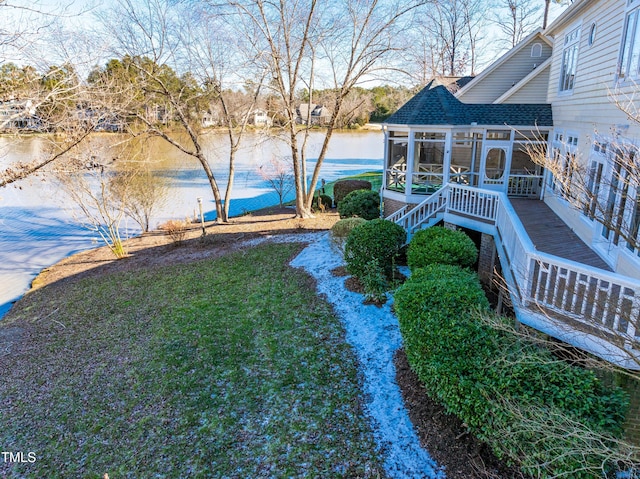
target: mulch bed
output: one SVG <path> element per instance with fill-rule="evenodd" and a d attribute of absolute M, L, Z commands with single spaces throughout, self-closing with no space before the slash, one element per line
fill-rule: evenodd
<path fill-rule="evenodd" d="M 469 434 L 465 425 L 455 416 L 447 413 L 443 406 L 430 398 L 428 393 L 414 372 L 410 369 L 404 350 L 399 350 L 395 355 L 396 378 L 411 420 L 422 445 L 438 464 L 445 467 L 446 477 L 452 479 L 525 479 L 517 468 L 510 467 L 498 460 L 485 444 Z"/>

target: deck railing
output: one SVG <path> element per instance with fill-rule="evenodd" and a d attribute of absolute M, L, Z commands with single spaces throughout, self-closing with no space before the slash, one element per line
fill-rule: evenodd
<path fill-rule="evenodd" d="M 511 197 L 539 197 L 541 190 L 543 180 L 543 176 L 539 175 L 531 175 L 523 174 L 521 175 L 509 175 L 507 190 L 507 195 Z"/>
<path fill-rule="evenodd" d="M 394 220 L 407 230 L 409 238 L 422 226 L 446 214 L 463 217 L 493 226 L 497 240 L 501 243 L 514 283 L 515 300 L 524 308 L 535 314 L 546 315 L 565 322 L 570 320 L 584 324 L 584 331 L 599 332 L 598 337 L 605 337 L 611 343 L 628 351 L 638 361 L 634 368 L 640 368 L 640 330 L 635 329 L 640 320 L 640 281 L 621 275 L 538 251 L 533 244 L 505 193 L 449 183 L 423 202 Z"/>

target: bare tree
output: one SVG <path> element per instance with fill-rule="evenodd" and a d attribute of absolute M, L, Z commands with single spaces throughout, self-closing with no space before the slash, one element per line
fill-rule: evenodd
<path fill-rule="evenodd" d="M 72 151 L 86 139 L 95 129 L 100 120 L 99 116 L 91 117 L 79 117 L 78 105 L 87 105 L 90 100 L 84 87 L 79 81 L 72 66 L 68 65 L 52 66 L 43 74 L 20 86 L 20 90 L 15 93 L 23 104 L 28 105 L 28 109 L 18 111 L 10 121 L 32 121 L 32 126 L 28 131 L 38 130 L 52 133 L 45 137 L 48 146 L 35 158 L 12 164 L 0 171 L 0 187 L 6 186 L 27 177 L 53 163 Z M 10 130 L 19 138 L 22 133 L 20 127 Z"/>
<path fill-rule="evenodd" d="M 470 57 L 468 14 L 464 7 L 469 2 L 465 0 L 446 0 L 433 3 L 426 11 L 426 19 L 424 27 L 431 37 L 434 44 L 434 51 L 441 55 L 441 59 L 438 63 L 441 69 L 439 73 L 443 75 L 456 76 L 466 73 Z"/>
<path fill-rule="evenodd" d="M 155 175 L 153 171 L 153 162 L 143 146 L 136 142 L 131 143 L 127 142 L 118 157 L 118 165 L 114 170 L 108 186 L 117 200 L 123 204 L 125 214 L 139 225 L 143 232 L 149 232 L 151 225 L 151 220 L 155 212 L 166 200 L 169 189 L 166 180 Z"/>
<path fill-rule="evenodd" d="M 396 48 L 395 40 L 403 27 L 400 21 L 422 1 L 404 2 L 363 2 L 348 0 L 328 4 L 312 0 L 308 2 L 283 1 L 278 3 L 261 0 L 237 0 L 232 3 L 238 14 L 238 21 L 243 27 L 242 35 L 254 38 L 255 58 L 270 75 L 269 87 L 282 103 L 285 120 L 283 129 L 284 137 L 291 151 L 295 181 L 297 215 L 301 217 L 311 216 L 313 194 L 332 134 L 335 129 L 344 107 L 344 100 L 358 83 L 374 75 L 380 70 L 382 63 Z M 309 105 L 313 104 L 314 93 L 320 81 L 335 90 L 335 99 L 327 107 L 330 113 L 318 159 L 307 188 L 306 148 L 311 126 L 303 120 L 301 128 L 298 123 L 299 89 L 305 87 L 309 93 Z"/>
<path fill-rule="evenodd" d="M 512 48 L 517 44 L 527 35 L 535 30 L 540 23 L 541 11 L 541 5 L 539 5 L 538 0 L 499 0 L 497 5 L 500 10 L 494 15 L 494 19 L 495 23 L 503 33 L 505 37 L 503 41 L 508 43 L 508 47 Z"/>
<path fill-rule="evenodd" d="M 57 48 L 60 44 L 49 43 L 54 31 L 58 34 L 61 30 L 56 22 L 79 17 L 86 11 L 72 12 L 73 2 L 56 2 L 50 5 L 38 2 L 27 3 L 5 0 L 0 3 L 0 101 L 12 103 L 5 106 L 5 113 L 13 108 L 13 114 L 0 126 L 19 140 L 25 132 L 30 134 L 35 131 L 52 133 L 42 137 L 48 146 L 36 157 L 6 166 L 0 172 L 0 188 L 12 184 L 47 167 L 78 147 L 94 130 L 99 118 L 79 115 L 79 106 L 86 107 L 90 102 L 87 91 L 77 75 L 75 53 L 71 47 Z M 30 62 L 29 66 L 17 67 L 10 59 L 23 63 Z"/>
<path fill-rule="evenodd" d="M 215 17 L 204 11 L 189 9 L 170 1 L 152 0 L 142 7 L 129 0 L 121 0 L 106 26 L 113 35 L 123 59 L 125 73 L 123 81 L 131 86 L 130 98 L 135 98 L 128 110 L 120 112 L 124 116 L 136 119 L 143 127 L 143 134 L 160 137 L 183 153 L 196 160 L 205 172 L 213 194 L 218 222 L 227 222 L 233 184 L 235 156 L 249 121 L 250 115 L 258 100 L 261 84 L 257 83 L 246 109 L 247 113 L 238 121 L 230 101 L 234 97 L 232 80 L 242 78 L 245 59 L 238 56 L 229 41 L 234 35 L 222 32 L 226 26 Z M 229 138 L 228 181 L 224 197 L 210 164 L 210 158 L 202 123 L 203 113 L 214 104 L 220 105 L 221 121 Z M 107 68 L 104 73 L 107 77 L 112 73 Z M 153 107 L 151 116 L 148 107 Z M 178 71 L 186 72 L 179 76 Z M 169 123 L 175 128 L 168 128 Z"/>
<path fill-rule="evenodd" d="M 268 163 L 260 166 L 258 170 L 260 177 L 268 183 L 278 196 L 279 200 L 279 206 L 282 207 L 286 196 L 294 189 L 294 180 L 291 162 L 283 157 L 273 156 Z"/>
<path fill-rule="evenodd" d="M 98 234 L 104 243 L 118 259 L 125 258 L 127 254 L 121 233 L 121 224 L 124 217 L 129 189 L 133 176 L 124 177 L 115 175 L 111 164 L 100 163 L 98 159 L 106 157 L 103 152 L 88 141 L 83 144 L 81 152 L 71 158 L 66 158 L 62 163 L 56 164 L 56 175 L 60 188 L 72 205 L 65 204 L 75 219 L 85 228 Z"/>
<path fill-rule="evenodd" d="M 469 58 L 469 74 L 474 76 L 481 57 L 480 53 L 481 49 L 480 46 L 485 37 L 486 28 L 488 21 L 487 11 L 488 11 L 487 3 L 480 0 L 465 0 L 462 5 L 463 14 L 468 36 L 470 57 Z"/>

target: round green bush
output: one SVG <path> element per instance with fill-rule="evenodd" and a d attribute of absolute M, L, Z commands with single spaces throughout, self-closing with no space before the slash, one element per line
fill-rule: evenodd
<path fill-rule="evenodd" d="M 412 271 L 432 264 L 444 264 L 457 265 L 464 268 L 473 266 L 478 259 L 478 251 L 473 241 L 462 231 L 451 230 L 441 227 L 433 227 L 416 232 L 410 241 L 407 253 L 407 263 Z"/>
<path fill-rule="evenodd" d="M 330 231 L 330 238 L 333 245 L 337 247 L 341 254 L 343 254 L 346 241 L 348 236 L 353 229 L 367 222 L 364 218 L 354 217 L 352 218 L 347 218 L 337 221 L 332 227 Z"/>
<path fill-rule="evenodd" d="M 333 190 L 334 200 L 337 207 L 340 203 L 350 192 L 363 189 L 370 190 L 372 189 L 372 183 L 366 180 L 339 180 L 334 185 Z"/>
<path fill-rule="evenodd" d="M 348 272 L 354 276 L 361 278 L 367 274 L 367 264 L 372 261 L 376 261 L 388 279 L 392 277 L 394 261 L 406 240 L 406 233 L 402 227 L 390 221 L 382 219 L 374 219 L 354 228 L 347 237 L 344 254 Z"/>
<path fill-rule="evenodd" d="M 341 218 L 359 217 L 370 220 L 380 217 L 380 198 L 378 193 L 370 190 L 357 190 L 349 193 L 338 205 L 338 211 Z"/>

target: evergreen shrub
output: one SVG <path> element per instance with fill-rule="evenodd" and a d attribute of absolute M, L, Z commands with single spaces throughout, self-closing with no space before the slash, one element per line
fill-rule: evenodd
<path fill-rule="evenodd" d="M 362 283 L 365 295 L 365 301 L 381 304 L 386 302 L 386 293 L 389 288 L 388 282 L 385 276 L 383 268 L 379 265 L 377 260 L 371 260 L 364 267 L 365 272 L 360 279 Z"/>
<path fill-rule="evenodd" d="M 364 180 L 340 180 L 335 183 L 333 187 L 334 200 L 337 207 L 340 203 L 350 192 L 363 189 L 370 190 L 373 188 L 371 182 Z"/>
<path fill-rule="evenodd" d="M 341 218 L 360 217 L 369 220 L 375 219 L 380 217 L 380 198 L 378 193 L 370 190 L 363 190 L 351 191 L 338 205 L 338 211 Z"/>
<path fill-rule="evenodd" d="M 620 433 L 628 402 L 626 395 L 618 388 L 605 388 L 592 371 L 571 365 L 552 356 L 550 352 L 507 332 L 492 327 L 480 318 L 488 313 L 488 303 L 475 273 L 452 265 L 431 265 L 417 270 L 395 293 L 395 307 L 409 363 L 432 396 L 463 421 L 477 437 L 489 444 L 497 456 L 520 465 L 523 471 L 538 477 L 563 477 L 582 478 L 595 477 L 584 468 L 588 465 L 596 469 L 607 459 L 597 456 L 603 445 L 592 431 L 611 437 Z"/>
<path fill-rule="evenodd" d="M 367 264 L 373 260 L 377 261 L 378 265 L 382 270 L 387 278 L 392 278 L 395 259 L 406 240 L 406 233 L 402 227 L 390 221 L 382 219 L 373 219 L 353 229 L 347 237 L 344 254 L 347 271 L 352 275 L 362 279 L 367 273 Z"/>
<path fill-rule="evenodd" d="M 478 259 L 478 251 L 476 245 L 463 231 L 446 229 L 442 227 L 433 227 L 427 229 L 419 230 L 411 239 L 407 253 L 407 263 L 412 271 L 431 264 L 444 264 L 457 265 L 464 268 L 473 266 Z"/>
<path fill-rule="evenodd" d="M 347 218 L 337 221 L 332 227 L 330 231 L 330 238 L 331 242 L 339 251 L 342 255 L 344 253 L 344 249 L 347 238 L 350 233 L 354 228 L 368 222 L 364 218 L 354 217 L 352 218 Z"/>

